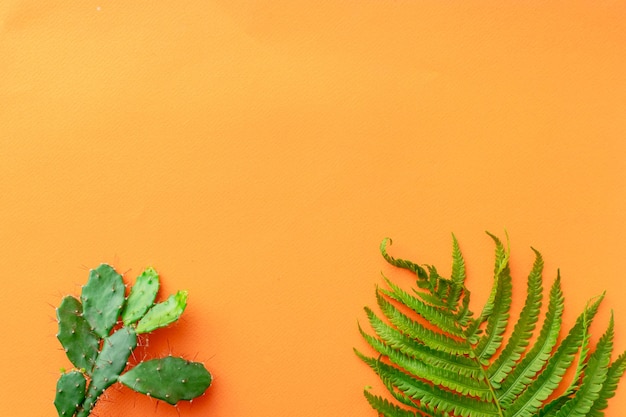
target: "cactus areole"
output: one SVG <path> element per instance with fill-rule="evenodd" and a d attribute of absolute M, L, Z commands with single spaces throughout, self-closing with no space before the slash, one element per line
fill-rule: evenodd
<path fill-rule="evenodd" d="M 137 345 L 138 334 L 148 333 L 177 321 L 187 306 L 187 291 L 179 291 L 165 301 L 155 304 L 159 283 L 159 276 L 153 268 L 148 268 L 141 273 L 126 298 L 123 278 L 111 266 L 103 264 L 90 271 L 88 283 L 83 286 L 80 299 L 67 295 L 56 310 L 59 328 L 57 337 L 74 368 L 63 372 L 57 383 L 54 404 L 60 417 L 86 417 L 90 415 L 100 397 L 107 388 L 118 382 L 138 392 L 174 405 L 181 401 L 189 401 L 203 394 L 212 382 L 212 377 L 203 364 L 171 356 L 144 361 L 129 369 L 128 360 Z"/>

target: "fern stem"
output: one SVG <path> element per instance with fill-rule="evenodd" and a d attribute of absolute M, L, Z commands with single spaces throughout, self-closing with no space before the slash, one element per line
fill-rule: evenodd
<path fill-rule="evenodd" d="M 486 380 L 487 386 L 488 386 L 492 396 L 492 398 L 497 408 L 498 413 L 500 417 L 504 417 L 504 412 L 501 407 L 500 403 L 497 399 L 497 397 L 493 386 L 489 378 L 485 368 L 481 366 L 482 373 L 484 377 Z"/>

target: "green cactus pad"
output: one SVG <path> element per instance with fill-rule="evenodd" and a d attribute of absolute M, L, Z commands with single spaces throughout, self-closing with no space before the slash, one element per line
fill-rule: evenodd
<path fill-rule="evenodd" d="M 130 355 L 137 345 L 137 337 L 135 332 L 132 328 L 122 327 L 110 336 L 104 339 L 101 351 L 96 361 L 93 373 L 83 408 L 76 417 L 87 417 L 98 397 L 103 393 L 106 388 L 115 383 L 126 366 Z"/>
<path fill-rule="evenodd" d="M 120 377 L 119 382 L 138 392 L 164 401 L 173 405 L 182 400 L 191 400 L 203 394 L 212 382 L 212 376 L 201 363 L 188 361 L 180 358 L 170 356 L 165 358 L 152 360 L 141 363 Z"/>
<path fill-rule="evenodd" d="M 91 326 L 84 318 L 82 314 L 82 305 L 77 299 L 71 296 L 66 296 L 62 301 L 56 312 L 58 321 L 59 330 L 57 336 L 63 347 L 69 359 L 76 368 L 83 369 L 90 374 L 98 354 L 100 338 L 95 333 L 91 331 Z"/>
<path fill-rule="evenodd" d="M 141 319 L 153 304 L 159 288 L 159 277 L 156 271 L 152 268 L 146 268 L 143 272 L 137 279 L 131 290 L 122 314 L 122 319 L 125 326 L 132 324 Z"/>
<path fill-rule="evenodd" d="M 103 338 L 107 336 L 117 321 L 124 302 L 125 294 L 125 289 L 122 276 L 115 271 L 110 265 L 102 264 L 95 269 L 91 270 L 87 284 L 83 287 L 81 297 L 83 308 L 84 316 L 91 326 L 96 334 Z"/>
<path fill-rule="evenodd" d="M 136 329 L 137 334 L 150 332 L 158 328 L 166 326 L 176 321 L 184 311 L 187 303 L 187 291 L 182 290 L 171 296 L 167 300 L 152 307 L 142 319 L 138 323 Z"/>
<path fill-rule="evenodd" d="M 86 380 L 83 374 L 76 370 L 74 370 L 61 375 L 57 383 L 56 396 L 54 402 L 59 417 L 72 417 L 80 405 L 83 401 L 85 397 Z"/>

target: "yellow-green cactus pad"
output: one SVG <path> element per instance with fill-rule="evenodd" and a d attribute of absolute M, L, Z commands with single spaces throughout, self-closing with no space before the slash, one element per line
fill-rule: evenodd
<path fill-rule="evenodd" d="M 182 290 L 170 296 L 167 300 L 152 307 L 141 320 L 137 323 L 136 331 L 138 334 L 150 332 L 158 328 L 166 326 L 176 321 L 183 312 L 186 307 L 187 301 L 187 291 Z"/>
<path fill-rule="evenodd" d="M 145 269 L 137 279 L 131 290 L 130 294 L 126 301 L 126 304 L 122 313 L 122 319 L 125 326 L 129 326 L 142 318 L 153 304 L 159 288 L 159 278 L 158 273 L 150 267 Z"/>

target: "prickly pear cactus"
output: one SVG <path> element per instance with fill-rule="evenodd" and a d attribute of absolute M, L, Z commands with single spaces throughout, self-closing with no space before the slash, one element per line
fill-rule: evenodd
<path fill-rule="evenodd" d="M 204 392 L 205 386 L 211 382 L 211 376 L 201 364 L 185 360 L 177 357 L 170 356 L 165 358 L 149 360 L 138 365 L 121 376 L 119 381 L 130 388 L 142 393 L 173 404 L 183 400 L 191 400 Z"/>
<path fill-rule="evenodd" d="M 86 380 L 84 375 L 79 371 L 73 370 L 62 374 L 57 383 L 57 392 L 54 404 L 57 409 L 59 416 L 73 416 L 83 402 L 85 398 Z"/>
<path fill-rule="evenodd" d="M 56 310 L 59 330 L 57 336 L 74 368 L 63 372 L 58 381 L 54 404 L 60 417 L 86 417 L 90 415 L 96 403 L 105 390 L 112 385 L 119 382 L 138 392 L 174 405 L 183 400 L 189 401 L 203 394 L 212 382 L 212 377 L 203 364 L 171 356 L 142 362 L 129 369 L 128 359 L 137 345 L 137 335 L 147 333 L 176 322 L 186 308 L 187 302 L 187 291 L 179 291 L 163 302 L 154 304 L 159 287 L 159 276 L 153 268 L 148 268 L 139 276 L 127 297 L 122 276 L 109 265 L 103 264 L 90 271 L 88 282 L 82 289 L 80 300 L 72 296 L 66 296 Z"/>

